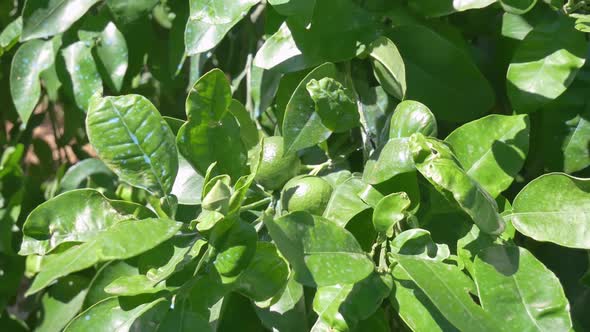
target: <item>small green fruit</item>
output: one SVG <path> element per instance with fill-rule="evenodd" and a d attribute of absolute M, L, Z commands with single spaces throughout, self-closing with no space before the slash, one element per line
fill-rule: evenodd
<path fill-rule="evenodd" d="M 266 189 L 274 190 L 280 188 L 290 179 L 297 175 L 300 165 L 300 161 L 295 153 L 284 155 L 284 142 L 282 137 L 278 136 L 263 138 L 262 144 L 262 158 L 255 180 Z M 256 162 L 251 162 L 252 172 L 256 166 Z"/>
<path fill-rule="evenodd" d="M 331 197 L 332 189 L 331 185 L 325 180 L 316 176 L 302 176 L 290 180 L 284 187 L 281 194 L 282 208 L 290 212 L 297 211 L 306 211 L 315 215 L 322 215 Z"/>

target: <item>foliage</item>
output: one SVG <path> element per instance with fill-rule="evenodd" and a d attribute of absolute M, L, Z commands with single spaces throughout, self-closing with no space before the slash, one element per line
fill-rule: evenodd
<path fill-rule="evenodd" d="M 586 1 L 444 0 L 189 0 L 31 0 L 0 2 L 0 91 L 4 109 L 0 114 L 0 326 L 8 331 L 471 331 L 590 331 L 590 147 L 590 66 L 587 62 L 590 6 Z"/>

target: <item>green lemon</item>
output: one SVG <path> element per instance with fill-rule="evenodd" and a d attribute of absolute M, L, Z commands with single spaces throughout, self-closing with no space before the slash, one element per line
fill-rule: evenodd
<path fill-rule="evenodd" d="M 266 189 L 274 190 L 280 188 L 290 179 L 297 175 L 300 165 L 300 161 L 295 153 L 284 155 L 284 142 L 282 137 L 278 136 L 263 138 L 262 145 L 262 159 L 255 180 Z M 251 163 L 252 167 L 255 167 L 256 163 Z"/>
<path fill-rule="evenodd" d="M 282 208 L 290 212 L 297 211 L 306 211 L 315 215 L 322 215 L 331 197 L 332 189 L 331 185 L 325 180 L 316 176 L 304 176 L 300 177 L 294 178 L 287 182 L 282 191 L 281 196 Z"/>

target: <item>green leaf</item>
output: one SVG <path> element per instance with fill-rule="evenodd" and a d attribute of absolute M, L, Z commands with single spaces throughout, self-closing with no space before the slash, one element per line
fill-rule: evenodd
<path fill-rule="evenodd" d="M 256 312 L 265 327 L 278 331 L 296 332 L 308 330 L 305 304 L 304 291 L 303 287 L 291 277 L 286 286 L 282 292 L 278 294 L 275 301 L 267 308 L 256 307 Z"/>
<path fill-rule="evenodd" d="M 445 16 L 457 12 L 465 11 L 467 10 L 484 8 L 496 2 L 496 0 L 464 0 L 460 1 L 452 0 L 410 0 L 408 4 L 410 8 L 427 17 L 436 17 Z"/>
<path fill-rule="evenodd" d="M 91 49 L 85 41 L 79 41 L 70 45 L 62 50 L 62 54 L 64 58 L 66 69 L 70 76 L 75 100 L 78 107 L 86 112 L 88 110 L 90 98 L 96 93 L 102 96 L 103 88 L 102 82 L 91 53 Z"/>
<path fill-rule="evenodd" d="M 179 166 L 176 178 L 170 193 L 177 197 L 179 204 L 192 205 L 196 205 L 201 204 L 201 194 L 204 183 L 204 179 L 201 175 L 197 173 L 187 160 L 181 155 L 178 156 L 179 162 Z"/>
<path fill-rule="evenodd" d="M 282 127 L 282 131 L 286 148 L 285 154 L 291 153 L 301 149 L 313 146 L 326 140 L 332 132 L 324 126 L 319 115 L 315 110 L 315 102 L 310 96 L 306 88 L 309 82 L 313 80 L 320 80 L 326 77 L 335 78 L 337 75 L 337 70 L 335 65 L 331 63 L 326 63 L 312 70 L 299 84 L 295 90 L 288 103 L 286 108 Z"/>
<path fill-rule="evenodd" d="M 313 14 L 315 8 L 316 0 L 269 0 L 268 3 L 280 14 L 284 16 L 296 16 L 300 20 L 304 22 L 308 22 L 311 18 Z"/>
<path fill-rule="evenodd" d="M 406 255 L 419 257 L 425 259 L 429 259 L 438 261 L 442 261 L 450 257 L 450 251 L 448 246 L 444 244 L 438 244 L 433 241 L 430 232 L 423 229 L 416 228 L 407 230 L 397 235 L 390 243 L 391 253 L 398 255 Z"/>
<path fill-rule="evenodd" d="M 325 324 L 335 331 L 347 331 L 353 328 L 361 321 L 371 316 L 379 307 L 384 299 L 388 296 L 391 291 L 393 284 L 391 276 L 372 273 L 366 278 L 354 284 L 343 284 L 321 287 L 318 288 L 313 301 L 313 309 L 318 315 L 319 324 Z"/>
<path fill-rule="evenodd" d="M 431 111 L 423 104 L 419 102 L 410 100 L 405 100 L 397 105 L 392 116 L 391 115 L 389 130 L 389 139 L 410 137 L 413 133 L 420 133 L 426 136 L 436 137 L 438 132 L 438 128 L 436 120 Z"/>
<path fill-rule="evenodd" d="M 9 51 L 19 40 L 20 36 L 22 32 L 22 17 L 19 17 L 13 21 L 4 28 L 0 34 L 0 57 L 4 53 Z"/>
<path fill-rule="evenodd" d="M 354 1 L 346 0 L 333 0 L 328 2 L 320 1 L 316 2 L 313 16 L 310 22 L 300 17 L 290 17 L 263 45 L 258 51 L 254 60 L 254 65 L 266 69 L 271 69 L 283 72 L 291 72 L 313 67 L 326 62 L 339 62 L 351 59 L 365 51 L 367 46 L 377 38 L 379 25 L 377 17 L 363 8 Z"/>
<path fill-rule="evenodd" d="M 121 91 L 123 83 L 128 66 L 128 51 L 127 44 L 123 35 L 117 28 L 113 22 L 109 22 L 98 36 L 99 40 L 96 46 L 97 62 L 104 69 L 107 74 L 106 82 L 113 90 L 117 92 Z"/>
<path fill-rule="evenodd" d="M 177 143 L 179 151 L 200 174 L 204 175 L 211 164 L 217 162 L 214 170 L 216 174 L 228 174 L 233 180 L 245 173 L 247 157 L 244 145 L 241 140 L 241 131 L 235 117 L 228 110 L 231 105 L 231 88 L 224 74 L 219 69 L 214 69 L 201 77 L 192 88 L 186 102 L 186 112 L 189 119 L 180 129 L 177 135 Z"/>
<path fill-rule="evenodd" d="M 534 7 L 538 0 L 499 0 L 500 3 L 505 11 L 514 14 L 521 15 L 526 13 Z"/>
<path fill-rule="evenodd" d="M 381 233 L 385 233 L 389 236 L 393 234 L 393 227 L 405 218 L 405 211 L 410 205 L 410 200 L 408 196 L 405 192 L 399 192 L 397 193 L 393 193 L 382 198 L 375 207 L 372 221 L 376 231 Z"/>
<path fill-rule="evenodd" d="M 23 13 L 23 29 L 21 37 L 21 41 L 52 36 L 65 31 L 75 22 L 79 19 L 95 4 L 100 0 L 44 0 L 42 1 L 27 1 L 24 6 Z"/>
<path fill-rule="evenodd" d="M 363 128 L 367 131 L 368 135 L 375 140 L 377 146 L 382 146 L 388 138 L 384 135 L 383 130 L 386 126 L 387 120 L 387 115 L 393 111 L 396 104 L 397 104 L 391 96 L 389 96 L 381 86 L 371 87 L 366 86 L 364 88 L 355 81 L 355 86 L 361 103 L 359 107 L 361 114 L 363 114 L 364 120 Z"/>
<path fill-rule="evenodd" d="M 225 0 L 220 1 L 208 0 L 190 0 L 190 16 L 186 26 L 184 38 L 185 42 L 187 55 L 192 55 L 205 52 L 215 47 L 223 38 L 232 27 L 238 23 L 259 0 L 246 0 L 237 2 Z"/>
<path fill-rule="evenodd" d="M 86 296 L 89 283 L 89 279 L 76 275 L 72 275 L 61 279 L 44 294 L 41 300 L 43 311 L 43 319 L 36 329 L 37 331 L 46 332 L 61 331 L 68 323 L 81 309 Z"/>
<path fill-rule="evenodd" d="M 319 80 L 312 79 L 307 83 L 306 88 L 311 98 L 315 104 L 315 110 L 319 115 L 323 125 L 330 130 L 334 132 L 345 132 L 352 128 L 359 126 L 359 114 L 357 108 L 355 97 L 350 90 L 344 87 L 341 83 L 331 77 L 326 77 Z"/>
<path fill-rule="evenodd" d="M 253 6 L 259 2 L 259 0 L 244 0 L 236 2 L 225 0 L 218 1 L 214 0 L 191 0 L 190 3 L 191 15 L 191 19 L 200 21 L 211 24 L 224 24 L 232 22 L 237 16 L 243 16 L 243 13 L 248 11 Z"/>
<path fill-rule="evenodd" d="M 590 230 L 590 215 L 587 211 L 590 207 L 590 180 L 572 177 L 562 173 L 550 173 L 542 176 L 532 181 L 520 191 L 513 202 L 513 213 L 508 215 L 514 226 L 519 232 L 538 241 L 549 241 L 566 247 L 590 249 L 590 239 L 587 235 Z"/>
<path fill-rule="evenodd" d="M 445 317 L 437 308 L 425 293 L 408 275 L 399 265 L 393 268 L 392 274 L 394 278 L 394 288 L 390 295 L 390 301 L 394 309 L 408 326 L 413 331 L 459 332 L 459 330 L 451 323 Z"/>
<path fill-rule="evenodd" d="M 472 219 L 483 232 L 491 234 L 500 234 L 504 228 L 504 222 L 498 213 L 497 205 L 493 198 L 475 181 L 463 170 L 450 149 L 444 142 L 434 139 L 425 137 L 418 132 L 410 138 L 409 144 L 413 159 L 419 172 L 441 193 L 451 202 L 456 202 Z"/>
<path fill-rule="evenodd" d="M 170 193 L 178 168 L 178 160 L 174 136 L 170 128 L 162 118 L 156 108 L 144 97 L 137 95 L 128 95 L 116 97 L 92 98 L 86 120 L 86 126 L 89 140 L 100 158 L 124 181 L 134 186 L 145 189 L 155 194 L 162 196 Z"/>
<path fill-rule="evenodd" d="M 138 217 L 142 218 L 154 216 L 152 212 L 146 208 L 138 204 L 130 202 L 109 200 L 96 190 L 90 189 L 82 189 L 69 191 L 41 204 L 30 213 L 23 226 L 23 239 L 19 255 L 29 255 L 33 254 L 44 255 L 50 252 L 61 244 L 72 242 L 88 242 L 101 234 L 105 230 L 123 220 Z"/>
<path fill-rule="evenodd" d="M 416 25 L 404 25 L 393 28 L 388 35 L 398 48 L 405 63 L 407 87 L 406 98 L 420 101 L 430 108 L 439 120 L 454 122 L 462 122 L 475 119 L 491 109 L 494 104 L 494 94 L 489 84 L 468 55 L 448 40 L 427 28 Z M 436 57 L 431 56 L 436 53 Z"/>
<path fill-rule="evenodd" d="M 404 137 L 405 138 L 394 138 L 389 140 L 383 147 L 384 148 L 375 151 L 365 165 L 363 172 L 363 180 L 370 184 L 379 184 L 393 178 L 397 175 L 413 172 L 416 170 L 408 145 L 409 139 Z"/>
<path fill-rule="evenodd" d="M 217 255 L 213 263 L 220 275 L 226 277 L 235 277 L 247 268 L 249 264 L 254 257 L 256 252 L 257 234 L 253 226 L 245 222 L 236 221 L 229 230 L 224 231 L 221 235 L 217 236 L 215 228 L 211 237 L 211 245 L 215 248 Z"/>
<path fill-rule="evenodd" d="M 137 21 L 141 18 L 146 16 L 150 14 L 155 6 L 158 4 L 158 0 L 137 0 L 133 1 L 121 0 L 105 0 L 106 4 L 117 21 L 123 24 L 128 25 Z"/>
<path fill-rule="evenodd" d="M 287 284 L 289 277 L 289 269 L 288 264 L 278 251 L 274 244 L 263 242 L 258 242 L 254 256 L 247 267 L 239 277 L 235 286 L 237 291 L 254 301 L 259 302 L 269 300 L 279 293 Z"/>
<path fill-rule="evenodd" d="M 496 197 L 503 191 L 507 189 L 523 166 L 528 152 L 530 126 L 528 116 L 524 115 L 505 116 L 501 115 L 490 115 L 461 126 L 451 133 L 445 140 L 452 148 L 455 155 L 469 176 L 480 184 L 492 197 Z"/>
<path fill-rule="evenodd" d="M 35 40 L 22 44 L 18 49 L 14 55 L 10 69 L 10 90 L 13 102 L 20 117 L 23 123 L 27 123 L 41 95 L 41 89 L 39 79 L 40 74 L 52 66 L 55 57 L 53 40 L 44 41 L 40 40 Z"/>
<path fill-rule="evenodd" d="M 469 291 L 472 287 L 472 281 L 455 266 L 430 260 L 426 260 L 409 256 L 398 256 L 396 269 L 401 269 L 407 274 L 408 278 L 416 284 L 424 293 L 432 303 L 450 323 L 460 330 L 465 331 L 498 331 L 500 327 L 493 316 L 484 311 L 481 307 L 474 303 L 469 295 Z"/>
<path fill-rule="evenodd" d="M 122 261 L 114 261 L 108 262 L 98 269 L 93 279 L 89 288 L 85 299 L 83 308 L 84 310 L 101 301 L 112 296 L 104 291 L 105 287 L 115 280 L 123 276 L 130 276 L 139 274 L 136 262 L 132 260 Z"/>
<path fill-rule="evenodd" d="M 571 173 L 582 170 L 590 165 L 590 153 L 587 148 L 590 142 L 590 121 L 583 116 L 577 116 L 566 124 L 574 128 L 568 136 L 563 147 L 564 161 L 564 172 Z M 588 107 L 584 115 L 590 113 L 590 107 Z"/>
<path fill-rule="evenodd" d="M 111 294 L 129 296 L 147 293 L 155 293 L 165 288 L 162 282 L 175 273 L 180 271 L 195 259 L 197 258 L 206 242 L 201 239 L 197 240 L 193 238 L 184 236 L 176 236 L 141 255 L 138 259 L 137 265 L 139 274 L 125 275 L 115 279 L 106 286 L 104 290 Z"/>
<path fill-rule="evenodd" d="M 369 56 L 372 61 L 374 75 L 385 91 L 386 91 L 394 97 L 400 100 L 404 99 L 406 92 L 406 81 L 405 66 L 402 57 L 394 43 L 389 39 L 382 36 L 375 40 L 369 47 Z"/>
<path fill-rule="evenodd" d="M 160 314 L 164 313 L 170 305 L 168 301 L 162 297 L 150 302 L 134 305 L 128 302 L 133 301 L 123 298 L 113 297 L 104 300 L 96 304 L 80 314 L 66 327 L 64 331 L 84 331 L 109 332 L 113 331 L 122 332 L 132 331 L 141 328 L 136 325 L 143 315 Z"/>
<path fill-rule="evenodd" d="M 182 332 L 199 331 L 207 332 L 212 331 L 209 325 L 208 319 L 191 309 L 188 301 L 183 301 L 179 303 L 175 302 L 173 309 L 167 313 L 155 331 L 163 331 L 161 332 L 172 331 Z"/>
<path fill-rule="evenodd" d="M 559 19 L 544 23 L 538 25 L 526 36 L 517 49 L 511 61 L 507 74 L 507 93 L 514 110 L 519 113 L 530 113 L 538 110 L 550 101 L 563 93 L 570 84 L 578 71 L 584 65 L 588 46 L 583 33 L 575 30 L 571 20 L 565 17 L 560 17 Z"/>
<path fill-rule="evenodd" d="M 372 261 L 362 249 L 351 233 L 322 217 L 313 216 L 306 212 L 300 211 L 287 214 L 275 220 L 268 217 L 263 220 L 272 238 L 283 255 L 291 263 L 297 281 L 305 285 L 314 286 L 327 286 L 337 284 L 351 284 L 363 279 L 369 275 L 374 269 L 374 265 Z M 331 261 L 329 265 L 324 264 Z"/>
<path fill-rule="evenodd" d="M 101 160 L 93 158 L 85 159 L 78 162 L 68 169 L 62 178 L 59 184 L 59 187 L 56 193 L 58 194 L 62 193 L 83 187 L 86 187 L 86 183 L 90 180 L 96 180 L 95 177 L 103 176 L 109 178 L 115 178 L 115 175 Z"/>
<path fill-rule="evenodd" d="M 252 119 L 251 115 L 241 103 L 237 100 L 233 99 L 229 107 L 229 112 L 235 117 L 238 122 L 240 126 L 240 132 L 243 143 L 247 151 L 251 149 L 259 143 L 260 137 L 256 124 Z"/>
<path fill-rule="evenodd" d="M 482 307 L 490 314 L 496 317 L 502 317 L 506 325 L 515 330 L 556 331 L 568 331 L 573 327 L 569 312 L 569 305 L 558 278 L 526 249 L 514 246 L 504 246 L 496 245 L 483 250 L 477 256 L 474 266 L 474 275 Z"/>
<path fill-rule="evenodd" d="M 349 178 L 336 185 L 329 200 L 322 216 L 339 226 L 345 227 L 350 220 L 363 211 L 372 207 L 383 197 L 377 190 L 357 177 L 348 176 Z"/>
<path fill-rule="evenodd" d="M 217 121 L 221 120 L 228 110 L 232 102 L 231 93 L 231 88 L 228 80 L 223 72 L 218 69 L 214 69 L 201 76 L 191 89 L 186 100 L 186 113 L 189 123 L 192 119 L 199 122 L 206 121 Z"/>
<path fill-rule="evenodd" d="M 44 259 L 42 269 L 36 277 L 28 290 L 27 295 L 33 294 L 46 287 L 53 281 L 68 274 L 85 269 L 99 262 L 113 260 L 130 258 L 151 249 L 174 235 L 179 230 L 181 225 L 173 221 L 162 219 L 145 219 L 141 220 L 129 220 L 120 222 L 111 227 L 89 241 L 78 246 L 70 248 L 63 252 L 48 256 Z M 140 234 L 141 240 L 137 241 Z"/>

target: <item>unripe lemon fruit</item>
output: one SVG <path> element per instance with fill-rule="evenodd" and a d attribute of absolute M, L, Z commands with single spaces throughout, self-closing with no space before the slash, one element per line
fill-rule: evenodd
<path fill-rule="evenodd" d="M 300 165 L 300 161 L 295 153 L 290 153 L 284 156 L 284 142 L 282 137 L 279 136 L 265 137 L 262 142 L 262 154 L 259 168 L 256 176 L 255 181 L 267 189 L 273 190 L 281 188 L 287 181 L 297 175 Z M 251 163 L 252 168 L 256 166 L 255 162 Z"/>
<path fill-rule="evenodd" d="M 312 214 L 321 216 L 326 208 L 332 193 L 332 186 L 325 180 L 316 176 L 303 176 L 292 179 L 286 183 L 282 191 L 281 196 L 282 208 L 290 212 L 299 211 L 306 211 Z"/>

